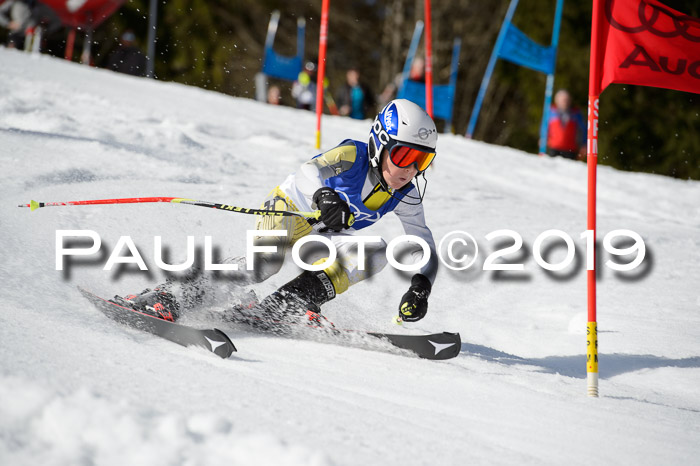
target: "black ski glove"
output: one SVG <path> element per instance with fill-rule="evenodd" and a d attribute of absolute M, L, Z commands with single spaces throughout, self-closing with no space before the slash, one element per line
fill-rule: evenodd
<path fill-rule="evenodd" d="M 404 321 L 409 322 L 414 322 L 420 320 L 426 315 L 428 308 L 428 298 L 431 291 L 432 285 L 429 279 L 425 276 L 421 274 L 416 274 L 412 277 L 411 286 L 407 292 L 403 296 L 399 308 L 399 318 Z"/>
<path fill-rule="evenodd" d="M 321 212 L 319 220 L 327 226 L 319 230 L 320 232 L 331 231 L 339 232 L 343 229 L 348 228 L 354 223 L 354 215 L 352 214 L 348 205 L 344 200 L 342 200 L 336 191 L 328 187 L 324 187 L 317 190 L 313 196 L 313 201 Z"/>

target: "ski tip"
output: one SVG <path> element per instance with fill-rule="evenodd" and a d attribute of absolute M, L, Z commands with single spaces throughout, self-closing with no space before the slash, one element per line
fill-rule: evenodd
<path fill-rule="evenodd" d="M 230 339 L 227 334 L 220 330 L 221 329 L 213 328 L 214 332 L 224 337 L 228 345 L 221 349 L 221 352 L 218 352 L 214 349 L 213 352 L 224 359 L 230 357 L 233 353 L 238 351 L 236 347 Z"/>
<path fill-rule="evenodd" d="M 31 200 L 29 206 L 31 211 L 33 211 L 39 208 L 40 206 L 40 205 L 37 201 L 33 200 Z"/>

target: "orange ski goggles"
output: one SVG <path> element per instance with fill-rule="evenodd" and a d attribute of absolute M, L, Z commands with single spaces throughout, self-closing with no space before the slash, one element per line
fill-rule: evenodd
<path fill-rule="evenodd" d="M 435 158 L 435 152 L 427 152 L 404 145 L 395 145 L 389 152 L 391 162 L 399 168 L 406 168 L 414 164 L 420 174 L 427 169 Z"/>

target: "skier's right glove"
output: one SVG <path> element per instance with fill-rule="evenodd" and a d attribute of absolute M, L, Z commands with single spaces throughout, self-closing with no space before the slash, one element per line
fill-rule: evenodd
<path fill-rule="evenodd" d="M 319 220 L 326 224 L 319 232 L 332 231 L 340 232 L 342 229 L 349 228 L 354 222 L 354 216 L 351 212 L 347 203 L 341 199 L 337 192 L 331 188 L 327 187 L 322 187 L 315 192 L 313 196 L 313 201 L 317 206 L 321 213 Z"/>
<path fill-rule="evenodd" d="M 421 274 L 416 274 L 412 277 L 411 286 L 407 292 L 403 296 L 399 308 L 399 318 L 404 321 L 409 322 L 414 322 L 420 320 L 426 315 L 428 308 L 428 298 L 431 291 L 432 285 L 429 279 L 425 276 Z"/>

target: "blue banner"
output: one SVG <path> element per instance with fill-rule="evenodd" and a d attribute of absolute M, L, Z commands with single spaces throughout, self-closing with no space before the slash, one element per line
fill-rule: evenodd
<path fill-rule="evenodd" d="M 454 94 L 455 89 L 453 85 L 448 84 L 444 85 L 433 85 L 433 116 L 450 122 L 452 119 Z M 398 98 L 403 98 L 411 101 L 425 109 L 426 97 L 426 83 L 407 80 L 403 84 Z"/>
<path fill-rule="evenodd" d="M 510 22 L 505 27 L 507 28 L 503 42 L 498 53 L 499 58 L 504 59 L 524 67 L 547 74 L 553 74 L 554 72 L 556 53 L 556 47 L 547 47 L 537 44 Z"/>
<path fill-rule="evenodd" d="M 553 85 L 560 26 L 564 0 L 556 0 L 556 8 L 552 34 L 551 46 L 547 47 L 536 43 L 512 24 L 512 20 L 519 0 L 511 0 L 509 7 L 503 22 L 488 64 L 474 105 L 465 136 L 469 138 L 473 136 L 480 109 L 494 69 L 497 59 L 501 58 L 521 66 L 547 74 L 547 80 L 543 115 L 540 134 L 540 152 L 544 152 L 546 147 L 548 124 L 548 117 Z"/>
<path fill-rule="evenodd" d="M 269 76 L 290 81 L 296 81 L 302 69 L 303 63 L 305 35 L 305 21 L 302 17 L 297 20 L 297 52 L 295 56 L 286 56 L 278 54 L 274 51 L 273 46 L 280 18 L 280 12 L 276 9 L 271 16 L 266 37 L 263 59 L 262 73 Z"/>
<path fill-rule="evenodd" d="M 302 58 L 299 56 L 289 57 L 277 54 L 272 48 L 266 48 L 264 52 L 265 54 L 263 64 L 262 72 L 266 75 L 277 78 L 290 81 L 296 81 L 300 72 L 302 69 Z"/>

